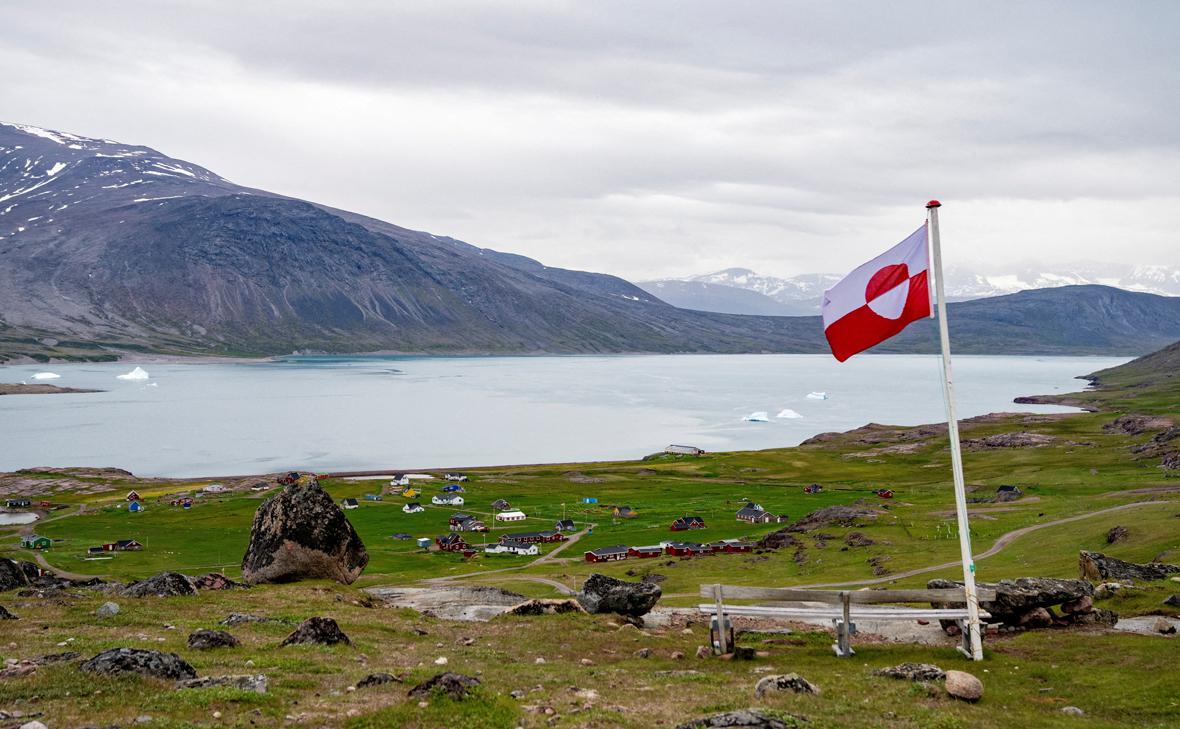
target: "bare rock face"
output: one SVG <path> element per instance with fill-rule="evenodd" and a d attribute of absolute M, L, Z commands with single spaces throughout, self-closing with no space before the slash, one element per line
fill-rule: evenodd
<path fill-rule="evenodd" d="M 253 521 L 250 542 L 242 563 L 243 580 L 251 584 L 266 582 L 286 582 L 312 578 L 328 578 L 348 585 L 358 578 L 370 559 L 361 540 L 341 509 L 314 479 L 307 479 L 288 486 L 260 506 Z"/>
<path fill-rule="evenodd" d="M 196 678 L 180 681 L 176 688 L 183 689 L 218 687 L 228 687 L 263 694 L 267 693 L 268 684 L 267 677 L 261 673 L 253 675 L 232 675 Z"/>
<path fill-rule="evenodd" d="M 15 560 L 4 558 L 0 560 L 0 592 L 6 591 L 30 585 L 29 580 L 20 563 Z"/>
<path fill-rule="evenodd" d="M 787 729 L 798 726 L 802 719 L 791 716 L 790 723 L 782 718 L 753 709 L 721 713 L 678 725 L 675 729 L 707 729 L 737 727 L 757 729 Z"/>
<path fill-rule="evenodd" d="M 984 688 L 982 683 L 977 677 L 965 672 L 954 670 L 946 671 L 945 682 L 945 687 L 948 694 L 959 699 L 972 702 L 977 701 L 983 696 Z"/>
<path fill-rule="evenodd" d="M 904 663 L 874 671 L 873 675 L 913 681 L 926 681 L 941 680 L 946 677 L 944 670 L 934 664 L 914 663 Z"/>
<path fill-rule="evenodd" d="M 755 697 L 761 699 L 768 692 L 782 692 L 786 691 L 804 694 L 818 694 L 822 692 L 817 686 L 795 673 L 767 676 L 760 679 L 755 686 Z"/>
<path fill-rule="evenodd" d="M 460 700 L 466 697 L 472 689 L 480 685 L 479 679 L 451 672 L 444 672 L 436 675 L 412 688 L 409 693 L 410 698 L 427 698 L 436 691 L 443 693 L 455 700 Z"/>
<path fill-rule="evenodd" d="M 197 590 L 191 579 L 184 575 L 174 572 L 165 572 L 141 581 L 131 583 L 121 590 L 121 594 L 128 597 L 150 597 L 191 596 L 197 594 Z"/>
<path fill-rule="evenodd" d="M 616 613 L 623 616 L 640 617 L 649 612 L 663 594 L 659 585 L 641 582 L 637 583 L 620 580 L 596 573 L 588 577 L 576 599 L 588 613 Z"/>
<path fill-rule="evenodd" d="M 196 678 L 197 674 L 194 668 L 175 653 L 165 653 L 157 651 L 128 648 L 117 648 L 104 651 L 80 665 L 81 669 L 86 672 L 107 675 L 114 675 L 131 672 L 165 680 L 180 680 Z"/>
<path fill-rule="evenodd" d="M 1160 563 L 1134 564 L 1095 552 L 1081 551 L 1079 557 L 1079 570 L 1082 578 L 1093 581 L 1114 580 L 1138 580 L 1149 581 L 1166 579 L 1169 575 L 1180 573 L 1180 565 Z"/>
<path fill-rule="evenodd" d="M 307 619 L 282 641 L 280 645 L 285 646 L 295 644 L 318 644 L 331 645 L 339 643 L 350 644 L 350 640 L 333 619 L 324 617 L 313 617 Z"/>

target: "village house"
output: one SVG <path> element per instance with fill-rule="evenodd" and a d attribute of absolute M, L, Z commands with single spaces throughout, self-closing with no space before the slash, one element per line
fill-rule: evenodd
<path fill-rule="evenodd" d="M 31 500 L 27 499 L 8 499 L 6 502 L 6 508 L 26 508 L 31 506 Z"/>
<path fill-rule="evenodd" d="M 46 537 L 34 534 L 21 535 L 21 547 L 27 549 L 33 549 L 37 550 L 50 548 L 52 544 L 51 540 Z"/>
<path fill-rule="evenodd" d="M 96 555 L 100 555 L 107 551 L 103 546 L 92 546 L 87 548 L 87 555 L 92 556 Z"/>
<path fill-rule="evenodd" d="M 665 548 L 665 552 L 668 556 L 685 557 L 690 557 L 699 556 L 711 553 L 710 549 L 704 545 L 698 543 L 682 542 L 674 542 L 668 544 Z"/>
<path fill-rule="evenodd" d="M 444 486 L 441 490 L 445 493 L 463 493 L 466 491 L 462 485 L 456 483 L 452 483 Z"/>
<path fill-rule="evenodd" d="M 753 544 L 734 539 L 728 539 L 721 542 L 723 546 L 721 550 L 727 553 L 747 553 L 753 550 Z"/>
<path fill-rule="evenodd" d="M 456 514 L 451 517 L 450 524 L 451 531 L 474 532 L 487 532 L 488 528 L 484 522 L 472 516 L 464 514 Z"/>
<path fill-rule="evenodd" d="M 555 525 L 555 530 L 563 532 L 568 531 L 577 531 L 573 519 L 563 519 L 557 521 Z"/>
<path fill-rule="evenodd" d="M 230 490 L 223 485 L 219 483 L 215 483 L 206 486 L 200 490 L 206 493 L 224 493 Z"/>
<path fill-rule="evenodd" d="M 623 506 L 615 506 L 613 510 L 613 515 L 618 518 L 636 518 L 639 514 L 629 506 Z"/>
<path fill-rule="evenodd" d="M 431 500 L 431 504 L 440 505 L 460 506 L 464 504 L 464 500 L 462 496 L 449 494 L 434 495 Z"/>
<path fill-rule="evenodd" d="M 359 504 L 356 498 L 344 498 L 341 503 L 343 508 L 349 510 L 358 508 Z"/>
<path fill-rule="evenodd" d="M 557 531 L 545 530 L 547 531 L 504 534 L 500 538 L 500 542 L 509 541 L 517 541 L 525 544 L 538 543 L 547 543 L 564 541 L 566 537 Z"/>
<path fill-rule="evenodd" d="M 374 501 L 374 502 L 383 500 L 381 494 L 365 494 L 363 498 L 367 501 Z"/>
<path fill-rule="evenodd" d="M 507 522 L 522 521 L 528 517 L 520 510 L 510 510 L 508 511 L 503 511 L 495 514 L 495 520 Z"/>
<path fill-rule="evenodd" d="M 132 501 L 128 507 L 129 511 L 135 513 L 141 512 L 146 510 L 146 507 L 139 501 Z"/>
<path fill-rule="evenodd" d="M 675 520 L 671 525 L 671 531 L 682 531 L 700 529 L 706 528 L 706 525 L 702 517 L 696 516 L 683 516 Z"/>
<path fill-rule="evenodd" d="M 425 511 L 424 506 L 417 502 L 406 503 L 402 508 L 402 512 L 409 514 L 419 513 Z"/>
<path fill-rule="evenodd" d="M 496 510 L 507 510 L 511 509 L 511 505 L 507 500 L 503 499 L 498 499 L 492 503 L 490 507 Z"/>
<path fill-rule="evenodd" d="M 125 498 L 126 501 L 132 502 L 141 500 L 141 496 L 139 495 L 137 491 L 133 490 L 128 492 Z"/>
<path fill-rule="evenodd" d="M 628 556 L 634 558 L 652 558 L 661 556 L 664 550 L 659 546 L 641 546 L 639 547 L 630 547 L 628 550 Z"/>
<path fill-rule="evenodd" d="M 102 549 L 107 552 L 114 551 L 139 551 L 143 549 L 143 545 L 137 541 L 132 539 L 120 540 L 113 543 L 109 543 L 102 545 Z"/>
<path fill-rule="evenodd" d="M 585 552 L 585 560 L 588 562 L 599 562 L 618 561 L 627 559 L 629 555 L 629 547 L 621 545 L 605 547 Z"/>
<path fill-rule="evenodd" d="M 447 472 L 449 473 L 444 474 L 444 479 L 448 481 L 457 482 L 465 482 L 469 479 L 465 474 L 459 473 L 451 473 Z"/>
<path fill-rule="evenodd" d="M 468 550 L 469 546 L 463 537 L 457 533 L 452 533 L 436 538 L 435 542 L 442 551 L 454 552 Z"/>
<path fill-rule="evenodd" d="M 664 454 L 679 455 L 689 455 L 698 456 L 706 454 L 702 449 L 693 446 L 679 445 L 668 445 L 664 450 Z"/>
<path fill-rule="evenodd" d="M 539 549 L 536 543 L 528 543 L 512 540 L 502 540 L 499 543 L 487 545 L 484 550 L 488 554 L 506 553 L 525 556 L 538 555 Z"/>
<path fill-rule="evenodd" d="M 415 498 L 421 493 L 417 490 L 412 488 L 407 488 L 402 491 L 400 495 L 406 498 Z"/>
<path fill-rule="evenodd" d="M 774 523 L 788 521 L 786 516 L 778 516 L 763 510 L 758 504 L 748 504 L 736 513 L 736 519 L 745 523 L 756 524 Z"/>

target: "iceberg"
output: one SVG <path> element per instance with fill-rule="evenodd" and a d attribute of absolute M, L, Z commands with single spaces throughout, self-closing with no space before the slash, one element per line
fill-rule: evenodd
<path fill-rule="evenodd" d="M 59 379 L 61 376 L 58 374 L 50 372 L 40 372 L 32 375 L 32 380 L 46 380 Z"/>
<path fill-rule="evenodd" d="M 806 396 L 808 399 L 819 400 L 828 400 L 828 395 L 826 392 L 814 391 L 807 394 Z"/>
<path fill-rule="evenodd" d="M 780 418 L 793 419 L 802 418 L 803 416 L 796 411 L 789 408 L 785 408 L 776 415 L 776 418 Z"/>
<path fill-rule="evenodd" d="M 141 381 L 150 379 L 149 373 L 137 365 L 132 371 L 121 375 L 116 375 L 117 379 L 133 381 Z"/>
<path fill-rule="evenodd" d="M 743 416 L 743 421 L 750 422 L 769 422 L 768 413 L 765 411 L 758 411 L 744 417 Z"/>

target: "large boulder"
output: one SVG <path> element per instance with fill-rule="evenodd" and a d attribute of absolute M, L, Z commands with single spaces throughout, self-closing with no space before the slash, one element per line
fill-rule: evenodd
<path fill-rule="evenodd" d="M 410 698 L 429 698 L 431 694 L 438 692 L 446 695 L 455 700 L 463 700 L 473 689 L 481 684 L 479 679 L 461 674 L 450 672 L 445 672 L 436 675 L 413 687 L 408 694 Z"/>
<path fill-rule="evenodd" d="M 335 620 L 327 617 L 313 617 L 307 619 L 282 641 L 280 645 L 284 646 L 296 644 L 315 644 L 332 645 L 340 643 L 350 644 L 350 639 L 340 628 Z"/>
<path fill-rule="evenodd" d="M 1038 608 L 1046 608 L 1080 600 L 1085 597 L 1092 597 L 1094 591 L 1092 585 L 1084 580 L 1027 577 L 1001 581 L 997 583 L 980 583 L 978 587 L 995 589 L 997 597 L 991 601 L 980 601 L 980 607 L 992 615 L 993 621 L 1016 625 L 1024 615 Z M 927 589 L 940 589 L 961 588 L 963 583 L 942 579 L 933 579 L 928 582 Z M 962 603 L 940 604 L 934 607 L 962 606 Z"/>
<path fill-rule="evenodd" d="M 326 578 L 349 584 L 358 578 L 368 562 L 369 556 L 360 538 L 339 507 L 314 479 L 305 479 L 288 486 L 260 506 L 254 517 L 249 545 L 242 562 L 242 579 L 251 584 L 262 582 L 287 582 L 310 578 Z"/>
<path fill-rule="evenodd" d="M 0 592 L 28 586 L 30 583 L 28 578 L 20 563 L 15 560 L 4 558 L 0 560 Z"/>
<path fill-rule="evenodd" d="M 129 597 L 150 597 L 191 596 L 197 594 L 197 590 L 191 579 L 184 575 L 176 572 L 165 572 L 141 581 L 131 583 L 121 590 L 121 595 Z"/>
<path fill-rule="evenodd" d="M 972 674 L 955 670 L 948 670 L 945 675 L 945 688 L 948 694 L 961 700 L 972 702 L 978 701 L 983 696 L 984 690 L 982 682 Z"/>
<path fill-rule="evenodd" d="M 110 675 L 132 672 L 160 679 L 175 680 L 193 679 L 197 676 L 195 669 L 175 653 L 165 653 L 157 651 L 128 648 L 114 648 L 102 652 L 80 665 L 82 670 L 91 673 Z"/>
<path fill-rule="evenodd" d="M 1180 573 L 1180 565 L 1157 563 L 1138 564 L 1124 561 L 1095 552 L 1081 551 L 1079 555 L 1079 571 L 1082 578 L 1093 581 L 1116 580 L 1138 580 L 1147 581 L 1167 579 L 1168 575 Z"/>
<path fill-rule="evenodd" d="M 791 692 L 801 694 L 821 694 L 820 688 L 796 673 L 787 673 L 789 674 L 765 676 L 756 683 L 755 690 L 755 697 L 761 699 L 769 692 Z"/>
<path fill-rule="evenodd" d="M 199 629 L 190 634 L 187 640 L 188 648 L 203 650 L 226 647 L 235 647 L 239 645 L 239 641 L 230 633 L 220 630 Z"/>
<path fill-rule="evenodd" d="M 660 598 L 662 591 L 658 585 L 641 582 L 629 582 L 595 573 L 587 579 L 577 596 L 577 600 L 589 613 L 613 613 L 633 617 L 640 617 L 649 612 Z"/>

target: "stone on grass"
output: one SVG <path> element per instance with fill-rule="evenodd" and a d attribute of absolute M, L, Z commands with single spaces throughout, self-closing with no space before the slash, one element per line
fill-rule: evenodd
<path fill-rule="evenodd" d="M 120 606 L 116 603 L 107 601 L 95 610 L 95 615 L 101 617 L 111 617 L 118 614 L 120 611 Z"/>
<path fill-rule="evenodd" d="M 586 580 L 577 596 L 577 600 L 589 613 L 616 613 L 624 616 L 641 617 L 652 609 L 662 594 L 661 587 L 651 583 L 623 581 L 600 574 L 594 573 Z"/>
<path fill-rule="evenodd" d="M 431 694 L 437 691 L 446 695 L 455 700 L 460 700 L 466 697 L 474 687 L 478 687 L 481 683 L 479 679 L 451 672 L 444 672 L 436 675 L 412 688 L 408 694 L 410 698 L 429 698 Z"/>
<path fill-rule="evenodd" d="M 196 678 L 180 681 L 177 685 L 177 689 L 197 689 L 213 687 L 227 687 L 262 694 L 267 693 L 267 678 L 264 674 L 248 675 L 232 675 Z"/>
<path fill-rule="evenodd" d="M 1159 617 L 1152 623 L 1152 630 L 1158 633 L 1168 635 L 1177 633 L 1177 627 L 1164 617 Z"/>
<path fill-rule="evenodd" d="M 249 586 L 232 580 L 221 573 L 209 573 L 204 575 L 194 578 L 193 582 L 198 590 L 206 591 L 209 590 L 224 590 L 244 588 Z"/>
<path fill-rule="evenodd" d="M 794 672 L 786 674 L 767 676 L 760 679 L 755 686 L 755 697 L 761 699 L 769 691 L 781 692 L 788 691 L 803 694 L 821 694 L 820 688 Z"/>
<path fill-rule="evenodd" d="M 1123 526 L 1114 526 L 1106 533 L 1106 544 L 1114 544 L 1125 541 L 1129 537 L 1129 532 L 1127 528 Z"/>
<path fill-rule="evenodd" d="M 645 647 L 643 647 L 634 652 L 635 657 L 644 659 L 649 658 L 652 654 L 652 649 Z"/>
<path fill-rule="evenodd" d="M 81 664 L 81 669 L 86 672 L 107 675 L 115 675 L 123 673 L 136 673 L 160 679 L 175 680 L 191 679 L 197 676 L 195 669 L 175 653 L 164 653 L 159 651 L 128 648 L 114 648 L 102 652 Z"/>
<path fill-rule="evenodd" d="M 47 729 L 47 726 L 41 722 L 36 720 L 33 720 L 20 725 L 19 729 Z"/>
<path fill-rule="evenodd" d="M 199 629 L 188 635 L 187 644 L 189 648 L 203 650 L 226 647 L 235 647 L 239 645 L 239 641 L 227 631 Z"/>
<path fill-rule="evenodd" d="M 519 604 L 506 611 L 505 615 L 532 616 L 572 613 L 584 613 L 587 611 L 574 599 L 532 599 Z"/>
<path fill-rule="evenodd" d="M 357 689 L 381 685 L 395 682 L 399 682 L 402 680 L 389 673 L 383 672 L 369 674 L 356 683 Z"/>
<path fill-rule="evenodd" d="M 680 724 L 675 729 L 705 729 L 739 727 L 758 729 L 794 729 L 804 724 L 806 720 L 800 717 L 784 714 L 771 714 L 752 709 L 722 713 Z"/>
<path fill-rule="evenodd" d="M 1166 579 L 1169 575 L 1180 572 L 1180 565 L 1157 563 L 1138 564 L 1124 561 L 1095 552 L 1081 551 L 1079 555 L 1079 570 L 1081 577 L 1092 581 L 1107 580 L 1138 580 L 1149 581 Z"/>
<path fill-rule="evenodd" d="M 286 623 L 290 621 L 281 619 L 242 613 L 232 613 L 220 622 L 221 624 L 230 627 L 242 624 L 256 622 L 275 622 Z"/>
<path fill-rule="evenodd" d="M 190 578 L 177 572 L 165 572 L 141 581 L 131 583 L 121 590 L 121 594 L 128 597 L 149 597 L 192 596 L 197 594 L 197 590 Z"/>
<path fill-rule="evenodd" d="M 872 675 L 915 681 L 924 681 L 943 680 L 946 673 L 938 666 L 931 664 L 908 662 L 874 671 Z"/>
<path fill-rule="evenodd" d="M 1045 607 L 1038 607 L 1025 612 L 1019 619 L 1019 626 L 1027 628 L 1043 628 L 1050 627 L 1053 623 L 1053 616 Z"/>
<path fill-rule="evenodd" d="M 0 606 L 0 620 L 18 620 L 19 618 L 13 614 L 3 606 Z"/>
<path fill-rule="evenodd" d="M 1180 595 L 1172 594 L 1162 602 L 1165 606 L 1176 607 L 1180 607 Z"/>
<path fill-rule="evenodd" d="M 977 701 L 983 696 L 984 688 L 982 682 L 975 676 L 966 672 L 954 670 L 950 670 L 945 672 L 945 688 L 948 694 L 959 699 L 972 702 Z"/>
<path fill-rule="evenodd" d="M 253 521 L 249 545 L 242 562 L 242 578 L 249 584 L 264 582 L 288 582 L 303 579 L 325 578 L 348 584 L 355 581 L 368 563 L 369 556 L 361 540 L 341 509 L 313 477 L 288 486 L 259 506 Z"/>
<path fill-rule="evenodd" d="M 343 632 L 334 619 L 323 617 L 312 617 L 304 621 L 290 634 L 281 642 L 281 646 L 296 644 L 318 644 L 331 645 L 341 643 L 350 644 L 350 639 Z"/>
<path fill-rule="evenodd" d="M 1085 712 L 1081 708 L 1074 706 L 1066 706 L 1061 708 L 1061 713 L 1072 716 L 1084 716 Z"/>

